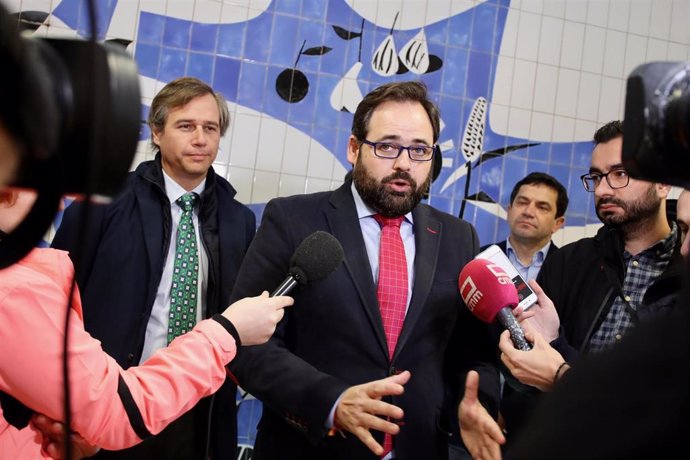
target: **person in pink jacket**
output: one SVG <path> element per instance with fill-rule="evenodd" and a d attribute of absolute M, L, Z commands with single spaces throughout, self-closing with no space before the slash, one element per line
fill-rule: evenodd
<path fill-rule="evenodd" d="M 72 428 L 88 443 L 109 449 L 122 449 L 141 442 L 143 438 L 159 432 L 169 423 L 189 409 L 200 399 L 215 392 L 226 378 L 225 366 L 233 359 L 239 346 L 263 343 L 269 338 L 283 315 L 283 308 L 292 304 L 292 298 L 283 296 L 269 298 L 267 291 L 257 297 L 243 299 L 231 305 L 222 314 L 200 322 L 192 331 L 174 340 L 169 347 L 160 350 L 142 365 L 123 370 L 83 328 L 79 292 L 75 288 L 70 312 L 69 341 L 69 361 L 71 393 Z M 18 263 L 0 271 L 0 390 L 34 411 L 55 420 L 63 420 L 62 355 L 65 317 L 74 269 L 66 252 L 38 247 Z M 45 458 L 49 453 L 42 448 L 43 438 L 33 425 L 19 430 L 8 423 L 3 414 L 0 420 L 0 458 L 26 459 Z M 0 230 L 9 231 L 2 222 L 16 221 L 16 214 L 24 212 L 11 204 L 19 203 L 17 192 L 0 189 Z"/>

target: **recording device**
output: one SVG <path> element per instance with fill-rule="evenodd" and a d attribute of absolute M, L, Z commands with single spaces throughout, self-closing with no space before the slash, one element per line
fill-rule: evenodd
<path fill-rule="evenodd" d="M 505 253 L 501 250 L 499 246 L 494 244 L 478 254 L 475 258 L 479 258 L 488 260 L 500 266 L 511 279 L 517 291 L 518 297 L 518 301 L 517 306 L 525 310 L 537 302 L 537 296 L 530 287 L 510 261 Z"/>
<path fill-rule="evenodd" d="M 116 44 L 74 39 L 39 38 L 19 36 L 17 23 L 12 20 L 0 3 L 0 61 L 4 65 L 0 77 L 0 124 L 15 144 L 18 152 L 8 151 L 15 146 L 7 146 L 0 156 L 19 155 L 19 166 L 9 185 L 37 190 L 38 197 L 32 209 L 22 223 L 0 242 L 0 268 L 7 267 L 20 259 L 36 246 L 53 221 L 63 194 L 113 196 L 123 183 L 133 160 L 139 135 L 141 98 L 136 64 L 124 48 Z"/>
<path fill-rule="evenodd" d="M 298 285 L 305 285 L 309 282 L 322 279 L 328 276 L 339 266 L 343 259 L 344 253 L 342 246 L 334 236 L 324 231 L 317 231 L 306 237 L 299 245 L 290 260 L 290 268 L 285 279 L 271 295 L 271 297 L 285 295 Z"/>
<path fill-rule="evenodd" d="M 646 63 L 635 68 L 628 78 L 626 92 L 622 160 L 623 165 L 632 177 L 649 181 L 666 183 L 690 189 L 690 62 L 674 62 L 666 61 Z"/>
<path fill-rule="evenodd" d="M 492 323 L 497 319 L 503 327 L 509 330 L 512 341 L 516 348 L 525 351 L 531 350 L 531 346 L 525 338 L 524 333 L 512 311 L 518 303 L 518 293 L 510 277 L 501 266 L 489 260 L 481 258 L 475 258 L 464 267 L 459 275 L 458 284 L 461 297 L 471 312 L 478 318 L 487 323 Z"/>

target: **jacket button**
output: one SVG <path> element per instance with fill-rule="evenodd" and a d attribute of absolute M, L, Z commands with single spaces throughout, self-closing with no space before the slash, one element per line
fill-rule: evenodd
<path fill-rule="evenodd" d="M 399 372 L 395 366 L 391 366 L 390 370 L 389 371 L 389 376 L 393 376 L 398 374 Z"/>
<path fill-rule="evenodd" d="M 133 353 L 129 353 L 127 357 L 128 361 L 133 361 L 134 357 L 134 354 Z"/>

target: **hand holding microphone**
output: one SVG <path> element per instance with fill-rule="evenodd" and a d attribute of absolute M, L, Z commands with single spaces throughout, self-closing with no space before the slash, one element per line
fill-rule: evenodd
<path fill-rule="evenodd" d="M 284 308 L 293 304 L 294 300 L 286 295 L 298 285 L 305 285 L 309 282 L 325 278 L 333 272 L 341 264 L 344 254 L 342 247 L 337 239 L 329 233 L 322 231 L 318 231 L 309 235 L 302 241 L 293 254 L 290 261 L 290 268 L 286 278 L 270 296 L 266 290 L 258 297 L 249 297 L 239 300 L 226 309 L 223 314 L 237 329 L 242 345 L 256 345 L 264 343 L 272 336 L 278 323 L 284 317 Z"/>
<path fill-rule="evenodd" d="M 493 323 L 496 318 L 507 329 L 516 348 L 526 351 L 532 348 L 525 338 L 524 333 L 512 311 L 518 303 L 518 293 L 511 279 L 500 266 L 486 259 L 473 259 L 461 271 L 458 282 L 461 297 L 471 312 L 481 320 L 487 323 Z"/>

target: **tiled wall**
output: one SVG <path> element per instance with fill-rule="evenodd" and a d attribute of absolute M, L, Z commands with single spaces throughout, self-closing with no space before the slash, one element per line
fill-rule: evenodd
<path fill-rule="evenodd" d="M 236 187 L 239 199 L 261 214 L 265 202 L 273 197 L 337 188 L 349 167 L 344 157 L 353 111 L 362 94 L 384 82 L 416 78 L 425 82 L 442 111 L 443 127 L 439 141 L 444 153 L 443 170 L 431 189 L 430 204 L 458 216 L 465 200 L 463 217 L 476 225 L 482 244 L 506 238 L 505 210 L 513 184 L 530 171 L 547 171 L 563 182 L 571 197 L 565 228 L 555 239 L 560 244 L 591 234 L 598 225 L 590 195 L 583 191 L 579 178 L 588 168 L 592 134 L 598 126 L 623 116 L 626 76 L 640 63 L 656 60 L 690 60 L 690 0 L 302 0 L 98 0 L 101 38 L 126 40 L 139 66 L 143 94 L 142 111 L 145 116 L 152 97 L 168 80 L 185 74 L 201 77 L 227 96 L 233 121 L 214 167 Z M 51 14 L 35 34 L 83 36 L 89 29 L 85 7 L 80 0 L 1 0 L 12 11 L 42 11 Z M 302 78 L 289 94 L 281 76 L 292 69 Z M 148 130 L 144 127 L 135 163 L 151 157 L 146 146 Z M 420 47 L 422 60 L 404 63 L 405 47 Z M 378 53 L 384 47 L 396 54 Z"/>

